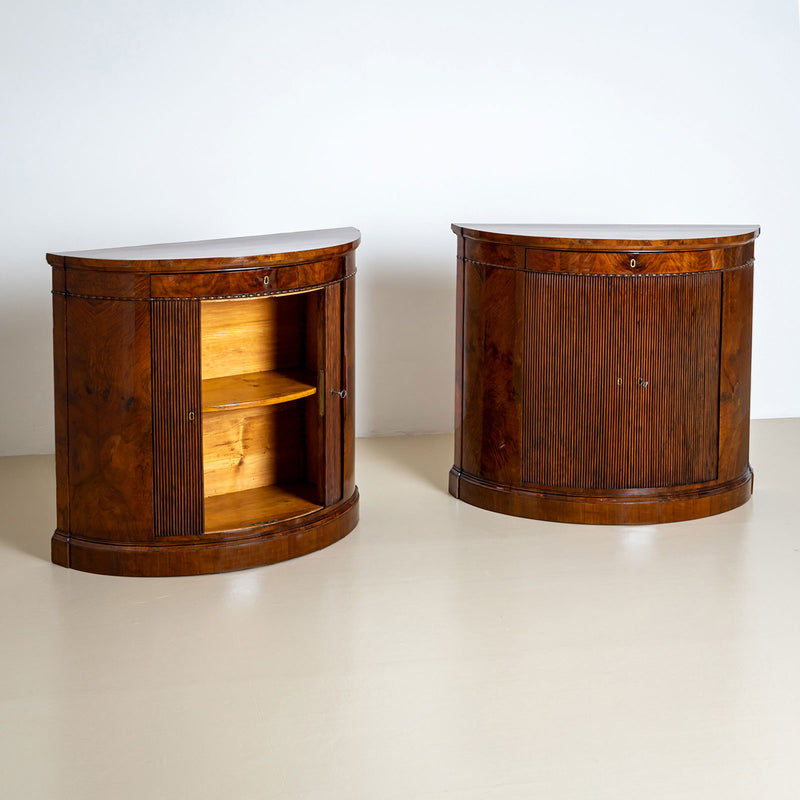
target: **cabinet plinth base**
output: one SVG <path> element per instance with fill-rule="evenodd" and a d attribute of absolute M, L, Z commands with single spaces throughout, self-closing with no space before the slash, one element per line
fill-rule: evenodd
<path fill-rule="evenodd" d="M 738 479 L 722 484 L 687 489 L 677 488 L 615 490 L 614 495 L 596 495 L 565 494 L 556 490 L 529 490 L 490 483 L 466 474 L 453 467 L 450 472 L 449 491 L 455 497 L 471 505 L 492 511 L 515 516 L 558 522 L 601 525 L 640 525 L 682 521 L 710 516 L 734 509 L 748 501 L 752 493 L 753 473 L 749 468 Z"/>
<path fill-rule="evenodd" d="M 302 556 L 329 546 L 345 536 L 356 527 L 359 517 L 359 495 L 357 487 L 351 497 L 313 514 L 269 526 L 244 534 L 240 531 L 228 537 L 220 534 L 186 537 L 165 537 L 159 541 L 132 543 L 93 540 L 69 535 L 57 529 L 52 538 L 52 561 L 59 565 L 87 572 L 123 576 L 160 577 L 217 573 L 267 565 Z"/>

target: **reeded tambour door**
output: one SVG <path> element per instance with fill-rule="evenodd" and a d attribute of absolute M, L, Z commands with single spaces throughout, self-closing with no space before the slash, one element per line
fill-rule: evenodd
<path fill-rule="evenodd" d="M 200 410 L 200 301 L 192 299 L 171 300 L 155 299 L 151 302 L 151 344 L 152 360 L 154 533 L 156 537 L 180 535 L 184 536 L 202 534 L 204 530 L 202 444 Z"/>
<path fill-rule="evenodd" d="M 540 486 L 604 489 L 645 488 L 693 484 L 716 479 L 718 448 L 721 280 L 719 271 L 670 275 L 623 276 L 527 273 L 524 278 L 524 300 L 521 384 L 521 482 Z"/>

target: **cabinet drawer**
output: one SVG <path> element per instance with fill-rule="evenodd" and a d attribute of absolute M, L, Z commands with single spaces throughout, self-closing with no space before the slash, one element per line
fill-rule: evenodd
<path fill-rule="evenodd" d="M 344 258 L 336 258 L 311 263 L 271 268 L 267 266 L 254 269 L 231 271 L 156 275 L 151 276 L 150 292 L 152 297 L 217 297 L 254 296 L 316 287 L 344 277 Z"/>
<path fill-rule="evenodd" d="M 581 252 L 532 249 L 528 248 L 526 252 L 525 264 L 528 271 L 579 274 L 669 274 L 701 272 L 724 268 L 732 265 L 726 262 L 724 250 L 708 250 L 685 252 Z"/>

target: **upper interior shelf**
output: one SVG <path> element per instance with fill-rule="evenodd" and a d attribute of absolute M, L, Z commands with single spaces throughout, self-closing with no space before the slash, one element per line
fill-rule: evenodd
<path fill-rule="evenodd" d="M 207 379 L 202 381 L 202 411 L 208 412 L 258 407 L 287 402 L 312 395 L 316 392 L 316 375 L 310 370 L 299 368 L 248 373 Z"/>

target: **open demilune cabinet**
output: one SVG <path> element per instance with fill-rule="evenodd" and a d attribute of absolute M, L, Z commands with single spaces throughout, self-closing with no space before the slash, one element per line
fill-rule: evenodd
<path fill-rule="evenodd" d="M 140 575 L 199 574 L 273 563 L 322 548 L 350 532 L 358 520 L 358 493 L 354 483 L 353 446 L 354 252 L 359 236 L 353 228 L 305 233 L 47 256 L 54 269 L 57 460 L 59 524 L 53 539 L 53 561 L 87 571 Z"/>

